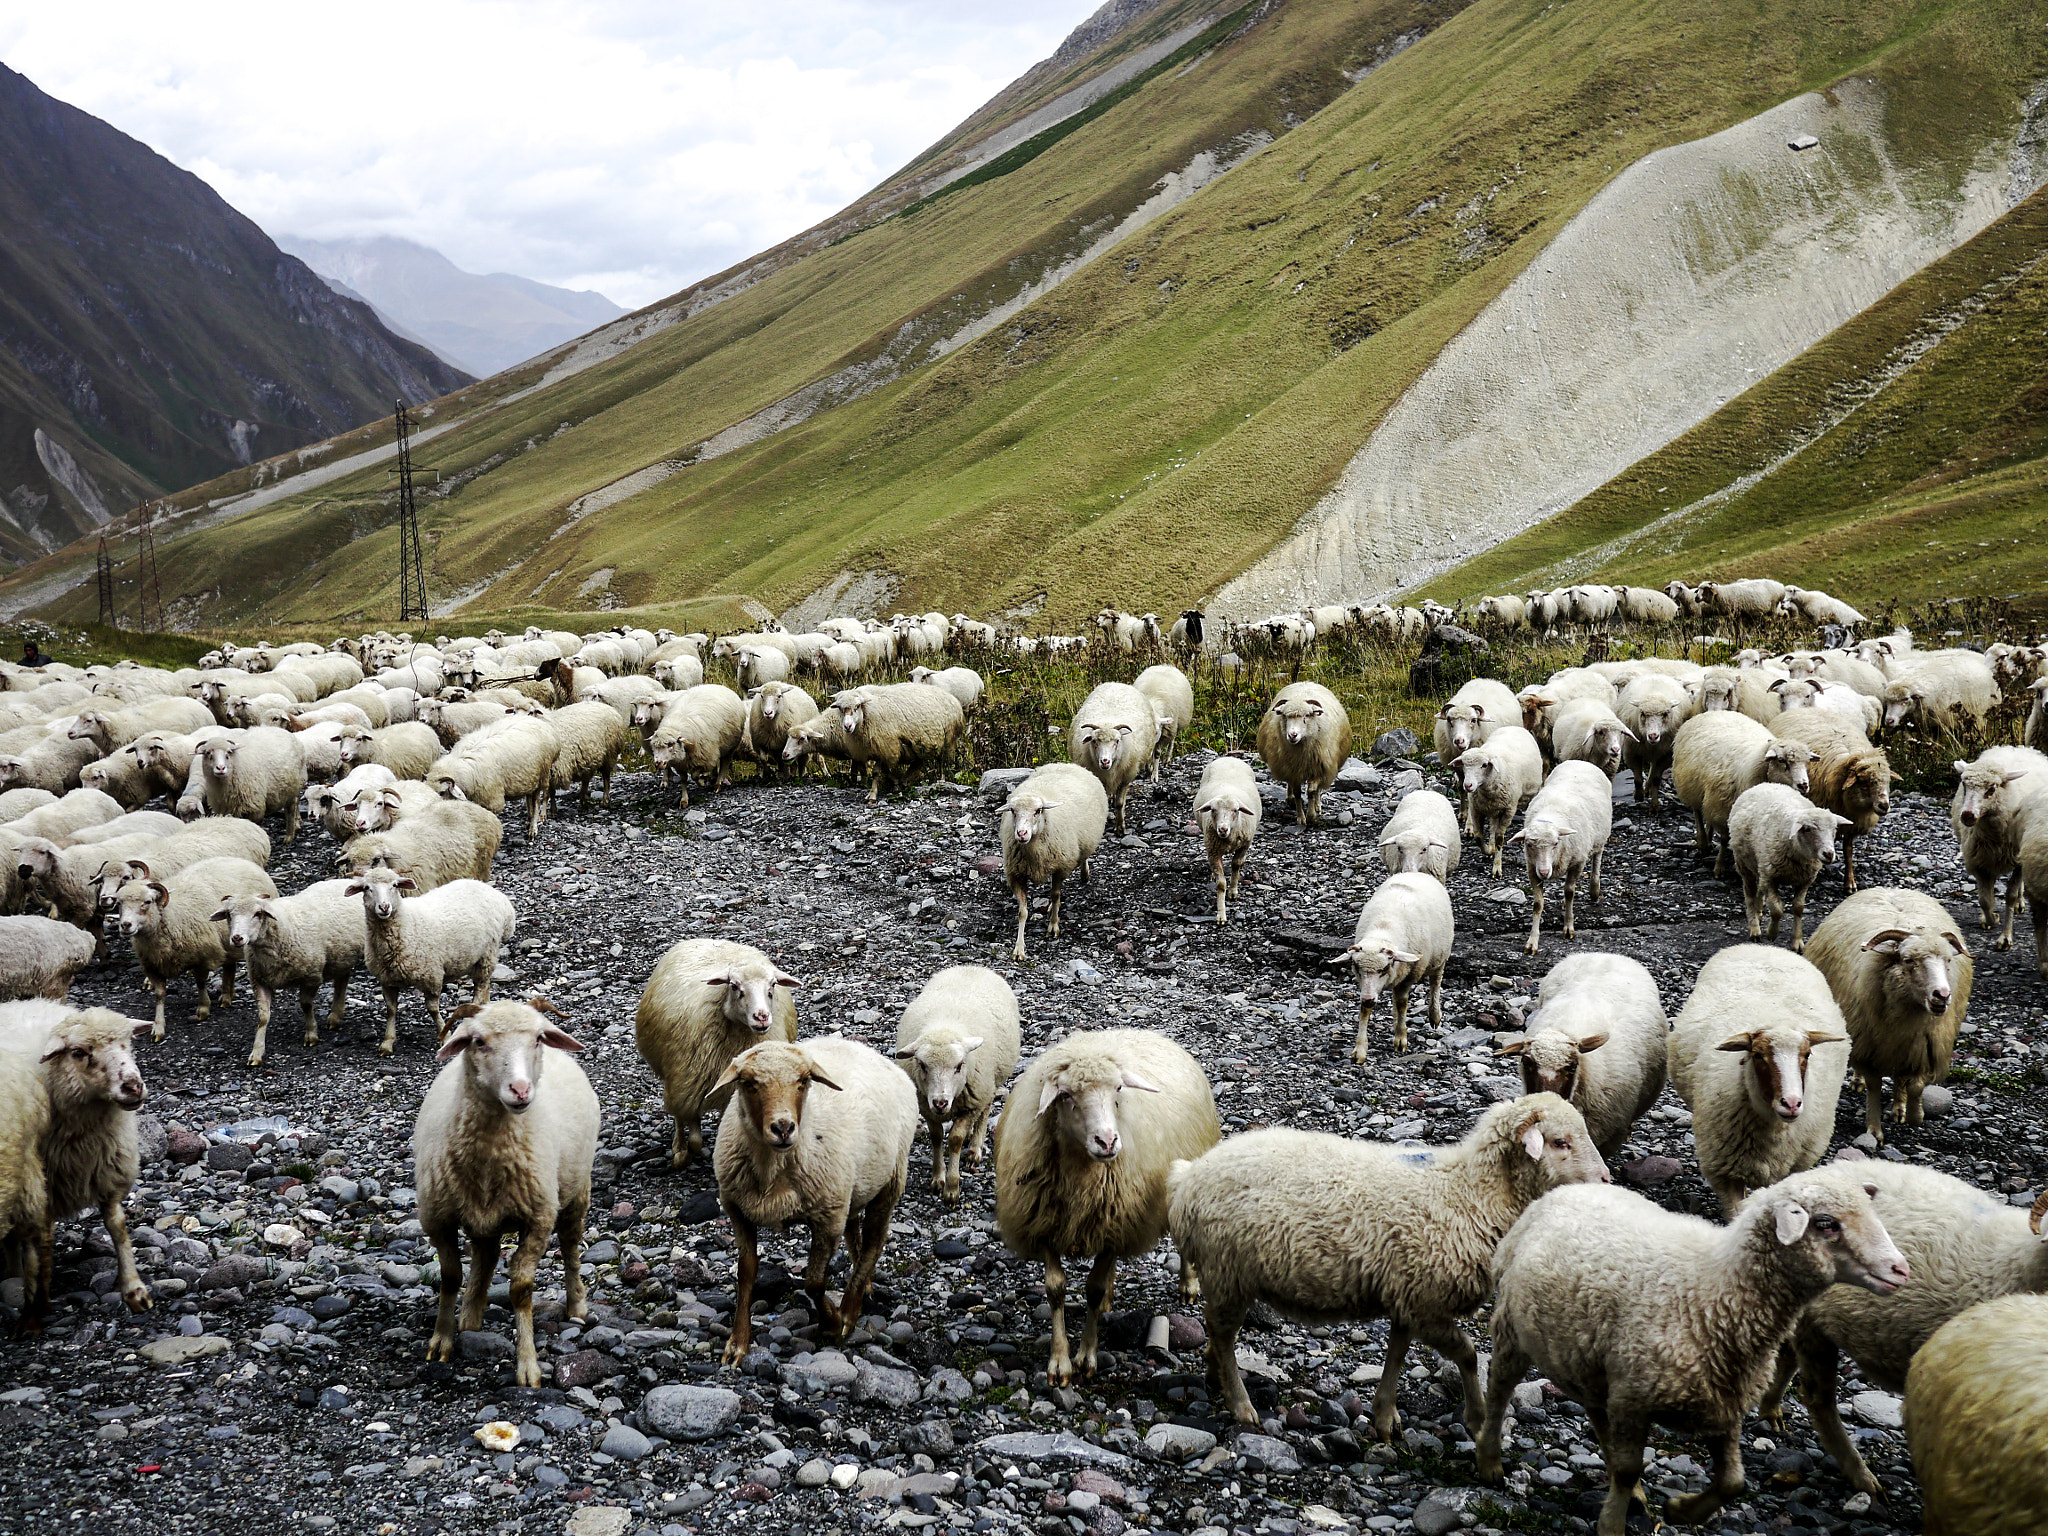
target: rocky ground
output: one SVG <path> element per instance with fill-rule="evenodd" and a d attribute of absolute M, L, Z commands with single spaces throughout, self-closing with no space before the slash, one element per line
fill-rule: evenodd
<path fill-rule="evenodd" d="M 1512 1085 L 1489 1052 L 1566 946 L 1551 928 L 1536 959 L 1522 955 L 1527 901 L 1468 854 L 1453 884 L 1459 931 L 1441 1031 L 1417 1020 L 1404 1057 L 1381 1034 L 1371 1070 L 1348 1062 L 1356 993 L 1328 963 L 1380 875 L 1374 834 L 1416 769 L 1391 762 L 1324 800 L 1329 827 L 1304 834 L 1269 818 L 1230 925 L 1219 932 L 1187 809 L 1200 758 L 1133 796 L 1132 836 L 1106 845 L 1056 944 L 1034 928 L 1030 964 L 1010 962 L 1013 908 L 993 868 L 996 801 L 955 785 L 869 808 L 846 789 L 742 785 L 678 817 L 644 775 L 622 778 L 611 812 L 564 810 L 533 848 L 509 829 L 498 877 L 522 914 L 504 990 L 541 991 L 569 1012 L 606 1109 L 589 1248 L 592 1314 L 580 1325 L 540 1306 L 550 1388 L 512 1388 L 510 1318 L 496 1305 L 455 1366 L 425 1364 L 435 1269 L 412 1212 L 408 1130 L 434 1063 L 424 1010 L 407 1003 L 396 1057 L 377 1057 L 374 990 L 358 979 L 344 1032 L 309 1052 L 282 1026 L 264 1070 L 243 1066 L 254 1015 L 246 998 L 196 1024 L 188 984 L 173 990 L 170 1039 L 145 1045 L 148 1163 L 130 1210 L 156 1309 L 132 1318 L 111 1291 L 113 1259 L 96 1222 L 60 1229 L 57 1320 L 41 1340 L 0 1346 L 0 1520 L 20 1530 L 91 1518 L 96 1529 L 570 1532 L 845 1531 L 880 1525 L 1064 1533 L 1586 1530 L 1605 1481 L 1585 1416 L 1532 1381 L 1521 1389 L 1511 1487 L 1478 1491 L 1447 1368 L 1417 1346 L 1401 1393 L 1402 1443 L 1376 1445 L 1360 1412 L 1380 1369 L 1385 1326 L 1271 1327 L 1245 1335 L 1246 1368 L 1267 1421 L 1257 1434 L 1215 1420 L 1203 1388 L 1200 1319 L 1181 1315 L 1165 1251 L 1123 1269 L 1104 1373 L 1080 1390 L 1046 1389 L 1043 1273 L 1001 1249 L 985 1172 L 951 1213 L 928 1191 L 921 1145 L 868 1317 L 844 1350 L 821 1349 L 789 1279 L 804 1239 L 770 1239 L 755 1352 L 737 1373 L 719 1369 L 735 1267 L 708 1165 L 671 1173 L 658 1091 L 632 1046 L 633 1008 L 657 955 L 679 937 L 713 933 L 762 945 L 802 979 L 802 1026 L 891 1043 L 898 1012 L 937 966 L 983 960 L 1010 976 L 1022 999 L 1028 1052 L 1074 1028 L 1123 1022 L 1167 1031 L 1207 1065 L 1230 1129 L 1285 1123 L 1374 1138 L 1451 1141 Z M 1978 950 L 1977 984 L 1951 1090 L 1924 1128 L 1898 1130 L 1881 1155 L 1922 1161 L 2027 1204 L 2048 1175 L 2043 1114 L 2048 1025 L 2025 927 L 2018 951 Z M 1649 965 L 1675 1014 L 1701 961 L 1742 934 L 1739 891 L 1706 878 L 1681 818 L 1619 807 L 1606 894 L 1573 947 L 1612 947 Z M 1848 1378 L 1840 1396 L 1892 1503 L 1872 1510 L 1820 1454 L 1796 1402 L 1783 1432 L 1752 1424 L 1750 1492 L 1712 1530 L 1917 1530 L 1917 1503 L 1894 1400 Z M 1942 806 L 1904 794 L 1862 854 L 1863 879 L 1928 889 L 1977 930 Z M 1666 1205 L 1712 1211 L 1692 1164 L 1687 1112 L 1668 1093 L 1621 1159 L 1623 1176 Z M 139 977 L 123 958 L 84 977 L 73 998 L 144 1011 Z M 1648 1482 L 1665 1489 L 1701 1486 L 1699 1447 L 1661 1435 Z M 323 875 L 334 847 L 317 831 L 276 861 L 287 891 Z M 1861 1108 L 1844 1095 L 1836 1144 L 1854 1157 Z M 540 1295 L 560 1298 L 552 1253 Z M 1814 918 L 1841 895 L 1831 872 Z"/>

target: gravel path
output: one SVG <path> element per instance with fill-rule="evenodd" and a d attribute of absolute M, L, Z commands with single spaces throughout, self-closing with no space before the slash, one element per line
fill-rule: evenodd
<path fill-rule="evenodd" d="M 1404 1058 L 1381 1032 L 1370 1072 L 1348 1063 L 1356 991 L 1328 964 L 1380 874 L 1373 835 L 1413 770 L 1393 765 L 1323 803 L 1336 824 L 1304 835 L 1270 815 L 1230 926 L 1219 932 L 1187 808 L 1200 754 L 1132 798 L 1133 837 L 1106 845 L 1055 946 L 1034 925 L 1030 965 L 1008 960 L 1014 909 L 991 867 L 997 802 L 952 785 L 870 809 L 846 789 L 740 786 L 677 818 L 644 774 L 622 778 L 614 812 L 563 812 L 533 849 L 509 829 L 497 879 L 522 913 L 506 990 L 541 990 L 569 1013 L 606 1111 L 590 1237 L 591 1317 L 564 1323 L 553 1252 L 540 1272 L 542 1345 L 555 1386 L 511 1388 L 511 1327 L 500 1305 L 454 1366 L 425 1364 L 434 1257 L 412 1218 L 408 1130 L 433 1064 L 424 1010 L 408 1002 L 394 1059 L 375 1056 L 375 991 L 358 978 L 343 1034 L 309 1053 L 282 1027 L 265 1070 L 243 1067 L 254 1018 L 248 997 L 194 1026 L 189 983 L 172 990 L 170 1039 L 140 1052 L 150 1088 L 144 1175 L 130 1209 L 156 1310 L 132 1319 L 110 1292 L 114 1264 L 97 1223 L 59 1228 L 56 1323 L 40 1341 L 0 1345 L 0 1525 L 46 1530 L 91 1511 L 95 1529 L 569 1532 L 842 1531 L 880 1525 L 1117 1536 L 1124 1531 L 1586 1530 L 1605 1482 L 1583 1413 L 1525 1383 L 1511 1489 L 1477 1490 L 1450 1369 L 1418 1346 L 1401 1393 L 1403 1444 L 1375 1445 L 1360 1414 L 1379 1371 L 1385 1325 L 1264 1328 L 1243 1339 L 1262 1434 L 1215 1421 L 1203 1390 L 1200 1319 L 1180 1315 L 1166 1249 L 1121 1271 L 1105 1372 L 1082 1390 L 1046 1390 L 1043 1274 L 1000 1248 L 985 1171 L 951 1215 L 930 1194 L 921 1142 L 869 1316 L 844 1351 L 814 1353 L 801 1295 L 788 1287 L 804 1241 L 768 1240 L 758 1349 L 738 1374 L 718 1370 L 735 1269 L 707 1162 L 671 1174 L 658 1091 L 631 1042 L 637 992 L 662 949 L 684 935 L 715 934 L 760 944 L 802 979 L 802 1026 L 889 1043 L 901 1008 L 939 965 L 984 960 L 1013 978 L 1031 1051 L 1073 1028 L 1124 1022 L 1167 1031 L 1205 1062 L 1230 1129 L 1280 1122 L 1383 1139 L 1455 1140 L 1488 1102 L 1515 1091 L 1490 1052 L 1566 945 L 1550 931 L 1536 960 L 1521 955 L 1528 905 L 1468 856 L 1452 883 L 1459 927 L 1442 1032 L 1414 1023 Z M 1979 971 L 1951 1093 L 1882 1152 L 1939 1168 L 2027 1203 L 2048 1174 L 2043 1135 L 2048 1034 L 2030 943 L 2000 955 L 1981 944 L 1942 805 L 1906 794 L 1859 858 L 1864 879 L 1928 889 L 1967 923 Z M 1688 819 L 1619 807 L 1606 890 L 1575 947 L 1608 946 L 1648 964 L 1674 1014 L 1704 957 L 1742 936 L 1740 895 L 1694 864 Z M 1793 1404 L 1783 1433 L 1752 1422 L 1750 1494 L 1709 1530 L 1914 1531 L 1919 1518 L 1895 1400 L 1849 1377 L 1840 1393 L 1893 1509 L 1851 1497 Z M 1668 1092 L 1619 1161 L 1620 1174 L 1672 1207 L 1713 1210 L 1692 1163 L 1686 1112 Z M 73 998 L 141 1012 L 144 993 L 125 957 L 82 978 Z M 1660 1432 L 1647 1482 L 1665 1488 L 1702 1486 L 1698 1447 Z M 287 891 L 325 874 L 333 846 L 317 831 L 277 862 Z M 1844 1093 L 1835 1143 L 1853 1156 L 1861 1103 Z M 1840 897 L 1831 871 L 1810 921 Z"/>

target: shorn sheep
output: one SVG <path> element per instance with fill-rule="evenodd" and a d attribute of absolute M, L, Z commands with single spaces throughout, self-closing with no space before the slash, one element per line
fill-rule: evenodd
<path fill-rule="evenodd" d="M 1018 906 L 1018 927 L 1014 956 L 1019 962 L 1027 958 L 1025 939 L 1030 909 L 1030 889 L 1033 884 L 1050 884 L 1047 938 L 1057 938 L 1063 889 L 1067 876 L 1077 872 L 1084 881 L 1090 878 L 1090 862 L 1106 830 L 1109 804 L 1101 782 L 1087 770 L 1071 764 L 1049 764 L 1038 769 L 1010 795 L 1002 808 L 1000 830 L 1004 875 Z"/>
<path fill-rule="evenodd" d="M 1758 783 L 1742 793 L 1729 816 L 1728 836 L 1742 884 L 1749 937 L 1763 938 L 1762 911 L 1767 905 L 1770 915 L 1768 939 L 1775 943 L 1785 911 L 1778 889 L 1782 883 L 1793 890 L 1791 947 L 1795 953 L 1804 951 L 1803 924 L 1807 896 L 1823 867 L 1834 862 L 1836 836 L 1846 819 L 1812 804 L 1794 788 L 1774 783 Z"/>
<path fill-rule="evenodd" d="M 996 1091 L 1014 1073 L 1020 1052 L 1020 1014 L 1015 994 L 1000 974 L 980 965 L 943 968 L 932 976 L 904 1012 L 897 1034 L 894 1056 L 911 1079 L 931 1143 L 933 1186 L 950 1206 L 961 1200 L 960 1158 L 965 1150 L 977 1169 L 982 1165 Z"/>
<path fill-rule="evenodd" d="M 794 1041 L 797 1037 L 796 1009 L 789 992 L 802 984 L 761 951 L 748 945 L 717 939 L 686 939 L 672 946 L 659 960 L 639 1000 L 634 1031 L 639 1054 L 662 1083 L 664 1107 L 674 1120 L 670 1165 L 682 1169 L 703 1146 L 701 1118 L 706 1108 L 722 1111 L 727 1095 L 713 1087 L 734 1056 L 765 1040 Z"/>
<path fill-rule="evenodd" d="M 1435 790 L 1417 789 L 1404 796 L 1381 832 L 1378 849 L 1389 873 L 1426 873 L 1447 884 L 1449 874 L 1458 868 L 1462 849 L 1457 814 L 1448 798 Z"/>
<path fill-rule="evenodd" d="M 1376 1001 L 1383 992 L 1391 994 L 1395 1021 L 1395 1050 L 1407 1050 L 1407 1016 L 1411 990 L 1419 981 L 1428 983 L 1428 1016 L 1432 1026 L 1442 1026 L 1442 981 L 1455 933 L 1448 891 L 1442 883 L 1425 874 L 1389 875 L 1362 908 L 1351 945 L 1335 963 L 1350 965 L 1357 979 L 1360 996 L 1358 1022 L 1351 1060 L 1360 1065 L 1370 1060 L 1368 1025 Z"/>
<path fill-rule="evenodd" d="M 733 1227 L 739 1253 L 734 1322 L 722 1357 L 728 1366 L 737 1365 L 752 1347 L 751 1308 L 758 1267 L 758 1229 L 801 1223 L 813 1233 L 802 1283 L 823 1337 L 843 1341 L 858 1321 L 907 1178 L 907 1164 L 919 1120 L 909 1079 L 888 1060 L 868 1046 L 835 1035 L 798 1043 L 769 1040 L 750 1047 L 728 1063 L 716 1087 L 733 1090 L 720 1122 L 714 1156 L 720 1202 Z M 851 1267 L 837 1307 L 826 1296 L 827 1269 L 843 1237 L 849 1243 Z"/>
<path fill-rule="evenodd" d="M 489 884 L 471 879 L 456 880 L 419 895 L 413 877 L 395 869 L 376 867 L 348 880 L 346 894 L 361 897 L 365 929 L 364 963 L 379 984 L 385 1003 L 386 1026 L 378 1054 L 389 1056 L 395 1048 L 399 998 L 407 991 L 421 992 L 439 1040 L 448 1035 L 439 1000 L 449 978 L 465 975 L 472 983 L 474 1003 L 487 1003 L 498 956 L 515 931 L 516 915 L 511 900 Z"/>
<path fill-rule="evenodd" d="M 436 1326 L 426 1354 L 430 1362 L 456 1358 L 458 1324 L 463 1333 L 481 1330 L 492 1277 L 507 1235 L 519 1237 L 509 1268 L 509 1303 L 516 1325 L 515 1381 L 525 1388 L 542 1383 L 533 1330 L 534 1274 L 551 1232 L 559 1242 L 566 1284 L 564 1316 L 575 1321 L 588 1314 L 579 1257 L 600 1120 L 598 1097 L 574 1057 L 584 1047 L 527 1003 L 502 1002 L 458 1009 L 436 1059 L 445 1063 L 425 1095 L 413 1132 L 419 1223 L 438 1254 L 440 1274 Z M 467 1235 L 472 1264 L 465 1291 L 460 1244 Z"/>
<path fill-rule="evenodd" d="M 1346 708 L 1330 690 L 1314 682 L 1299 682 L 1282 689 L 1259 722 L 1256 745 L 1273 778 L 1288 785 L 1288 804 L 1302 827 L 1318 824 L 1321 795 L 1336 779 L 1351 751 L 1352 729 Z"/>
<path fill-rule="evenodd" d="M 1480 838 L 1483 852 L 1490 858 L 1493 876 L 1500 877 L 1508 828 L 1516 812 L 1537 792 L 1544 780 L 1541 752 L 1533 735 L 1520 726 L 1497 730 L 1488 741 L 1457 756 L 1450 765 L 1458 770 L 1463 797 L 1465 835 Z"/>
<path fill-rule="evenodd" d="M 1209 1342 L 1208 1361 L 1224 1405 L 1245 1425 L 1259 1423 L 1236 1362 L 1236 1340 L 1247 1312 L 1258 1302 L 1310 1322 L 1390 1320 L 1389 1340 L 1372 1412 L 1376 1433 L 1390 1443 L 1399 1424 L 1395 1393 L 1411 1338 L 1418 1338 L 1457 1365 L 1463 1383 L 1467 1426 L 1477 1429 L 1483 1410 L 1476 1352 L 1457 1322 L 1488 1300 L 1493 1249 L 1529 1204 L 1551 1188 L 1610 1177 L 1579 1112 L 1556 1095 L 1545 1093 L 1495 1105 L 1460 1143 L 1419 1155 L 1412 1149 L 1275 1126 L 1235 1136 L 1195 1160 L 1171 1165 L 1169 1222 L 1176 1247 L 1201 1278 Z"/>
<path fill-rule="evenodd" d="M 2048 1387 L 2040 1365 L 2048 1346 L 2048 1296 L 2006 1296 L 1977 1305 L 1944 1325 L 1914 1358 L 1905 1383 L 1904 1422 L 1923 1500 L 1925 1536 L 2031 1536 L 2048 1506 Z"/>
<path fill-rule="evenodd" d="M 1494 1054 L 1515 1057 L 1525 1094 L 1551 1092 L 1569 1101 L 1585 1118 L 1588 1130 L 1603 1157 L 1617 1156 L 1634 1123 L 1653 1106 L 1666 1081 L 1669 1027 L 1654 978 L 1639 962 L 1616 953 L 1590 952 L 1565 957 L 1545 975 L 1524 1035 L 1501 1042 Z"/>
<path fill-rule="evenodd" d="M 1826 976 L 1851 1038 L 1850 1067 L 1864 1079 L 1867 1123 L 1868 1132 L 1882 1142 L 1883 1082 L 1893 1079 L 1894 1119 L 1917 1125 L 1923 1122 L 1922 1094 L 1926 1085 L 1946 1077 L 1953 1047 L 1967 1011 L 1974 967 L 1954 920 L 1933 898 L 1904 889 L 1875 887 L 1849 897 L 1816 927 L 1805 955 Z"/>
<path fill-rule="evenodd" d="M 1211 1087 L 1194 1057 L 1163 1035 L 1141 1029 L 1078 1030 L 1033 1059 L 1013 1087 L 995 1135 L 997 1221 L 1003 1242 L 1023 1259 L 1043 1261 L 1052 1326 L 1047 1382 L 1055 1388 L 1095 1373 L 1100 1320 L 1112 1302 L 1116 1261 L 1150 1252 L 1167 1228 L 1168 1172 L 1176 1160 L 1192 1160 L 1217 1144 L 1220 1130 Z M 1065 1315 L 1067 1255 L 1094 1259 L 1086 1284 L 1087 1318 L 1079 1351 L 1070 1351 Z M 1182 1252 L 1181 1294 L 1190 1301 L 1197 1292 L 1195 1273 Z"/>
<path fill-rule="evenodd" d="M 1721 949 L 1703 966 L 1669 1036 L 1668 1071 L 1673 1089 L 1694 1113 L 1693 1134 L 1701 1172 L 1719 1197 L 1724 1214 L 1731 1215 L 1751 1191 L 1815 1165 L 1826 1151 L 1849 1058 L 1846 1028 L 1824 977 L 1805 959 L 1768 946 L 1743 945 Z M 1768 1017 L 1756 1017 L 1768 999 Z"/>
<path fill-rule="evenodd" d="M 1157 707 L 1151 698 L 1130 685 L 1112 682 L 1095 687 L 1076 712 L 1070 725 L 1070 755 L 1073 762 L 1098 778 L 1113 810 L 1118 836 L 1125 833 L 1125 807 L 1130 787 L 1153 757 L 1158 731 Z"/>
<path fill-rule="evenodd" d="M 1838 830 L 1847 893 L 1857 891 L 1854 853 L 1856 838 L 1870 834 L 1890 809 L 1891 770 L 1886 754 L 1850 724 L 1814 710 L 1793 710 L 1776 717 L 1770 726 L 1774 732 L 1809 745 L 1818 755 L 1809 766 L 1809 796 L 1815 804 L 1848 819 Z"/>
<path fill-rule="evenodd" d="M 1862 1284 L 1882 1295 L 1907 1282 L 1911 1272 L 1863 1189 L 1846 1192 L 1813 1175 L 1796 1175 L 1759 1192 L 1725 1229 L 1698 1217 L 1670 1213 L 1626 1189 L 1591 1185 L 1557 1189 L 1523 1214 L 1495 1253 L 1494 1349 L 1484 1425 L 1476 1440 L 1477 1473 L 1484 1482 L 1502 1479 L 1502 1434 L 1513 1390 L 1533 1366 L 1586 1410 L 1605 1457 L 1610 1486 L 1597 1523 L 1597 1536 L 1624 1536 L 1630 1501 L 1643 1496 L 1644 1446 L 1653 1422 L 1680 1425 L 1712 1444 L 1714 1467 L 1707 1490 L 1671 1499 L 1665 1514 L 1672 1523 L 1701 1524 L 1743 1490 L 1742 1419 L 1767 1386 L 1778 1353 L 1804 1307 L 1834 1284 Z"/>
<path fill-rule="evenodd" d="M 1241 759 L 1221 754 L 1207 765 L 1194 795 L 1194 817 L 1202 835 L 1216 894 L 1216 921 L 1220 925 L 1227 921 L 1227 899 L 1237 896 L 1242 871 L 1262 822 L 1262 803 L 1251 767 Z"/>
<path fill-rule="evenodd" d="M 1591 900 L 1600 901 L 1602 865 L 1612 822 L 1612 800 L 1609 782 L 1601 769 L 1584 762 L 1561 762 L 1529 802 L 1523 828 L 1510 841 L 1522 841 L 1532 900 L 1531 928 L 1523 949 L 1533 956 L 1539 949 L 1547 882 L 1555 877 L 1563 882 L 1563 937 L 1574 940 L 1576 884 L 1582 872 L 1589 878 Z"/>

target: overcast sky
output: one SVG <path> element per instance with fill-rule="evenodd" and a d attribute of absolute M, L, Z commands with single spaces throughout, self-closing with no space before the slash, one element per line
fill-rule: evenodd
<path fill-rule="evenodd" d="M 506 271 L 565 286 L 593 288 L 632 308 L 653 301 L 817 222 L 906 162 L 1033 63 L 1045 57 L 1101 0 L 763 0 L 430 0 L 318 7 L 242 0 L 69 0 L 59 5 L 0 7 L 0 59 L 50 94 L 102 118 L 200 176 L 267 231 L 328 239 L 390 233 L 426 243 L 470 271 Z"/>

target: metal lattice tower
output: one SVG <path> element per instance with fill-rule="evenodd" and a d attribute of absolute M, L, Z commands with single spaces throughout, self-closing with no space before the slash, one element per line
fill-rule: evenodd
<path fill-rule="evenodd" d="M 96 569 L 98 596 L 98 621 L 101 626 L 112 629 L 116 623 L 113 576 L 114 566 L 110 553 L 107 536 L 104 532 L 99 536 Z"/>
<path fill-rule="evenodd" d="M 153 536 L 153 520 L 160 507 L 154 503 L 144 512 L 139 529 L 138 599 L 138 624 L 140 629 L 150 632 L 161 632 L 165 625 Z"/>
<path fill-rule="evenodd" d="M 395 421 L 398 450 L 400 571 L 399 575 L 400 621 L 426 621 L 430 616 L 427 604 L 424 563 L 415 502 L 414 474 L 410 451 L 411 422 L 403 399 L 396 402 Z"/>

